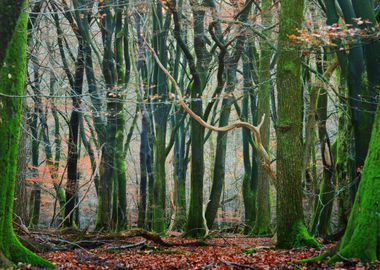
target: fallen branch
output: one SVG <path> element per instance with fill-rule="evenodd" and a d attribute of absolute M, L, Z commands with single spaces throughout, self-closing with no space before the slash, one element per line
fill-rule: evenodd
<path fill-rule="evenodd" d="M 218 246 L 223 247 L 227 246 L 218 244 L 208 243 L 204 241 L 198 241 L 183 243 L 168 242 L 162 239 L 159 234 L 152 232 L 147 231 L 143 229 L 135 229 L 128 231 L 119 233 L 111 234 L 105 234 L 101 235 L 97 234 L 90 234 L 86 235 L 84 239 L 91 239 L 92 241 L 96 240 L 100 241 L 117 239 L 119 241 L 123 240 L 127 238 L 140 237 L 144 238 L 149 241 L 151 241 L 158 245 L 166 247 L 183 246 Z"/>
<path fill-rule="evenodd" d="M 222 259 L 219 259 L 220 261 L 228 266 L 232 266 L 242 268 L 248 269 L 252 269 L 254 270 L 257 269 L 253 267 L 248 265 L 242 264 L 239 263 L 226 261 Z"/>
<path fill-rule="evenodd" d="M 106 249 L 108 251 L 118 251 L 134 248 L 138 247 L 142 247 L 146 245 L 146 240 L 140 242 L 129 244 L 130 245 L 118 246 L 113 246 Z"/>

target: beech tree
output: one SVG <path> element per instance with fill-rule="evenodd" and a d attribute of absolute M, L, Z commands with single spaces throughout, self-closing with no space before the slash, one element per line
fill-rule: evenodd
<path fill-rule="evenodd" d="M 300 75 L 301 63 L 300 52 L 293 47 L 289 47 L 289 35 L 295 33 L 297 28 L 301 28 L 303 20 L 304 4 L 304 0 L 292 0 L 281 3 L 279 21 L 279 26 L 277 72 L 278 111 L 277 114 L 277 174 L 278 178 L 277 193 L 277 246 L 281 248 L 289 248 L 306 245 L 315 246 L 319 245 L 309 234 L 305 225 L 302 206 L 302 185 L 301 181 L 302 175 L 302 144 L 301 140 L 302 128 L 302 106 L 301 73 Z"/>
<path fill-rule="evenodd" d="M 358 258 L 366 262 L 377 261 L 380 257 L 380 251 L 379 247 L 380 243 L 380 203 L 379 205 L 380 192 L 380 107 L 378 107 L 376 114 L 367 156 L 364 166 L 359 186 L 353 207 L 350 216 L 345 233 L 339 245 L 336 255 L 331 258 L 330 263 L 350 258 Z"/>
<path fill-rule="evenodd" d="M 2 139 L 0 143 L 0 169 L 2 173 L 0 175 L 0 266 L 8 267 L 21 262 L 47 267 L 53 267 L 53 265 L 33 253 L 23 246 L 18 239 L 13 229 L 12 218 L 16 172 L 16 167 L 20 130 L 20 125 L 22 106 L 22 100 L 13 96 L 21 96 L 23 93 L 26 57 L 26 44 L 27 14 L 25 10 L 27 7 L 27 1 L 20 0 L 18 1 L 2 1 L 0 4 L 0 33 L 2 40 L 0 47 L 0 126 L 0 135 Z"/>

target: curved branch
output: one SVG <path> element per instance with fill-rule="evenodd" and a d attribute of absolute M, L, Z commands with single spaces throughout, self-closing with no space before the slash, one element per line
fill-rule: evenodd
<path fill-rule="evenodd" d="M 265 118 L 265 113 L 262 118 L 259 125 L 255 126 L 247 122 L 237 121 L 226 126 L 221 127 L 217 127 L 209 124 L 205 121 L 201 117 L 191 110 L 185 102 L 181 93 L 181 90 L 176 81 L 171 75 L 167 69 L 163 66 L 158 57 L 156 53 L 150 45 L 145 41 L 147 46 L 158 65 L 172 83 L 176 91 L 177 96 L 179 105 L 195 120 L 201 125 L 206 128 L 216 132 L 227 132 L 237 128 L 245 128 L 249 130 L 254 134 L 256 146 L 261 158 L 263 168 L 268 174 L 271 177 L 275 187 L 277 178 L 276 173 L 272 169 L 270 165 L 270 160 L 269 155 L 266 150 L 262 143 L 260 129 L 264 122 Z"/>

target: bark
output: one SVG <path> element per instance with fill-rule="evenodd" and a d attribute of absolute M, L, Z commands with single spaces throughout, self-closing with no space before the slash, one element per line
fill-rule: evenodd
<path fill-rule="evenodd" d="M 260 83 L 258 93 L 257 119 L 261 119 L 264 115 L 265 119 L 263 125 L 261 128 L 262 143 L 267 152 L 270 153 L 269 149 L 270 137 L 270 78 L 271 80 L 270 68 L 272 52 L 270 47 L 266 40 L 260 39 L 260 46 L 261 56 L 260 54 L 259 79 Z M 252 232 L 257 235 L 266 235 L 270 233 L 270 217 L 271 213 L 270 208 L 270 179 L 262 166 L 258 166 L 258 175 L 257 194 L 256 211 L 255 226 Z M 271 0 L 264 0 L 261 4 L 261 9 L 263 10 L 262 19 L 262 23 L 264 27 L 270 27 L 272 23 L 272 17 L 270 8 L 271 4 Z M 270 34 L 262 33 L 265 35 L 270 39 Z"/>
<path fill-rule="evenodd" d="M 181 37 L 180 22 L 175 5 L 171 10 L 174 22 L 174 34 L 177 41 L 187 60 L 193 80 L 191 87 L 191 106 L 194 112 L 198 115 L 203 115 L 202 101 L 197 101 L 196 98 L 201 96 L 206 82 L 208 70 L 208 66 L 210 62 L 210 56 L 206 46 L 204 23 L 205 19 L 205 10 L 193 8 L 194 24 L 193 22 L 194 36 L 194 45 L 197 62 L 195 60 L 189 49 Z M 186 235 L 195 237 L 204 236 L 206 230 L 203 213 L 203 187 L 204 165 L 204 127 L 195 120 L 191 119 L 191 126 L 191 164 L 190 191 L 190 199 L 188 216 L 186 228 Z"/>
<path fill-rule="evenodd" d="M 76 221 L 74 207 L 76 206 L 78 199 L 78 170 L 77 170 L 79 154 L 78 147 L 80 143 L 79 138 L 80 112 L 80 106 L 81 100 L 80 96 L 82 93 L 84 70 L 84 56 L 82 42 L 79 40 L 78 54 L 75 66 L 74 85 L 73 83 L 71 94 L 72 96 L 73 110 L 70 117 L 69 126 L 68 156 L 67 163 L 67 183 L 65 189 L 66 204 L 65 207 L 65 216 L 69 216 L 65 222 L 65 226 L 72 227 L 80 224 L 75 224 Z"/>
<path fill-rule="evenodd" d="M 153 112 L 155 130 L 154 155 L 154 173 L 155 179 L 153 189 L 153 197 L 154 201 L 153 210 L 153 231 L 161 234 L 166 232 L 166 220 L 165 210 L 166 206 L 166 172 L 165 168 L 166 152 L 166 144 L 167 122 L 170 107 L 165 102 L 168 97 L 168 87 L 165 76 L 161 69 L 155 64 L 154 69 L 153 80 L 150 85 L 153 85 L 153 95 L 159 96 L 157 104 L 154 104 L 154 114 Z M 155 35 L 152 43 L 154 48 L 158 53 L 161 62 L 166 68 L 168 61 L 167 36 L 171 21 L 171 15 L 169 12 L 164 19 L 164 17 L 162 4 L 158 1 L 152 3 L 153 9 L 153 31 L 160 34 Z M 163 31 L 160 29 L 166 29 Z"/>
<path fill-rule="evenodd" d="M 298 50 L 293 48 L 289 49 L 290 44 L 287 36 L 293 33 L 302 26 L 303 16 L 304 0 L 292 0 L 282 3 L 280 12 L 279 25 L 277 76 L 278 103 L 277 120 L 277 203 L 277 246 L 281 248 L 291 248 L 299 246 L 318 246 L 318 244 L 308 233 L 304 223 L 302 204 L 302 145 L 301 141 L 302 127 L 302 99 L 300 69 L 301 65 L 301 61 Z"/>
<path fill-rule="evenodd" d="M 379 165 L 380 159 L 380 110 L 378 107 L 376 114 L 369 147 L 368 155 L 366 159 L 359 187 L 349 219 L 345 233 L 339 245 L 337 254 L 330 260 L 331 263 L 340 260 L 358 258 L 365 262 L 377 261 L 380 257 L 380 215 L 379 217 L 380 207 L 379 201 L 380 195 L 380 169 Z"/>
<path fill-rule="evenodd" d="M 27 1 L 3 1 L 0 5 L 0 32 L 2 37 L 2 41 L 0 47 L 0 63 L 2 63 L 0 70 L 0 93 L 5 94 L 0 96 L 0 135 L 2 139 L 0 142 L 0 169 L 2 173 L 0 175 L 0 266 L 8 267 L 13 266 L 19 262 L 29 263 L 35 265 L 52 268 L 53 265 L 33 253 L 24 247 L 17 238 L 13 229 L 12 223 L 12 219 L 16 173 L 17 154 L 19 144 L 22 103 L 22 99 L 7 97 L 7 95 L 14 95 L 18 96 L 23 95 L 25 65 L 26 61 L 26 42 L 27 14 L 21 10 L 27 9 Z"/>
<path fill-rule="evenodd" d="M 244 224 L 245 222 L 244 233 L 246 234 L 250 234 L 254 228 L 256 215 L 257 177 L 258 170 L 257 157 L 257 153 L 254 149 L 250 150 L 250 139 L 251 139 L 249 130 L 244 129 L 242 130 L 243 142 L 243 150 L 244 172 L 242 187 L 242 191 L 245 215 Z M 242 103 L 242 111 L 241 118 L 245 121 L 249 121 L 249 111 L 252 111 L 252 123 L 257 124 L 256 94 L 254 94 L 253 82 L 249 60 L 250 58 L 248 45 L 246 51 L 242 58 L 243 58 L 243 75 L 245 92 Z M 251 101 L 251 110 L 249 110 L 249 105 Z"/>
<path fill-rule="evenodd" d="M 21 129 L 20 134 L 20 140 L 18 153 L 17 157 L 16 182 L 14 199 L 14 207 L 13 211 L 15 216 L 16 223 L 23 223 L 27 224 L 28 216 L 27 207 L 24 207 L 27 205 L 28 201 L 25 179 L 28 171 L 28 163 L 27 158 L 30 154 L 29 146 L 27 140 L 28 135 L 25 129 Z M 21 124 L 22 127 L 26 127 L 27 121 L 26 111 L 25 106 L 23 108 Z"/>

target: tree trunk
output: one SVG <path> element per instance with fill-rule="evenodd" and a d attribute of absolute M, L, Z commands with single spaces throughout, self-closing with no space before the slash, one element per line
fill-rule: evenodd
<path fill-rule="evenodd" d="M 379 202 L 380 194 L 380 142 L 380 106 L 377 110 L 371 138 L 369 145 L 368 155 L 366 159 L 358 190 L 345 233 L 339 245 L 337 255 L 332 258 L 330 262 L 338 261 L 346 258 L 349 259 L 358 258 L 365 262 L 377 261 L 380 257 L 380 206 Z"/>
<path fill-rule="evenodd" d="M 15 192 L 14 208 L 13 210 L 16 218 L 15 219 L 16 223 L 22 223 L 27 224 L 28 216 L 27 208 L 26 206 L 28 202 L 26 186 L 26 182 L 25 180 L 28 170 L 28 163 L 27 159 L 30 153 L 29 150 L 29 146 L 27 142 L 28 134 L 25 129 L 21 129 L 20 134 L 20 141 L 19 145 L 20 145 L 18 152 L 17 159 L 16 181 Z M 25 105 L 23 108 L 21 124 L 24 128 L 27 124 L 27 120 Z"/>
<path fill-rule="evenodd" d="M 12 218 L 14 198 L 17 156 L 19 141 L 22 106 L 22 99 L 0 96 L 0 136 L 2 139 L 0 142 L 0 180 L 0 266 L 8 267 L 13 266 L 19 262 L 28 263 L 35 265 L 47 267 L 53 267 L 53 265 L 31 252 L 22 245 L 17 238 L 12 225 Z M 0 63 L 2 63 L 0 70 L 0 93 L 13 96 L 19 96 L 23 95 L 25 65 L 26 61 L 26 41 L 27 15 L 23 10 L 27 8 L 27 1 L 3 1 L 0 5 L 0 33 L 2 40 L 0 47 Z"/>
<path fill-rule="evenodd" d="M 265 120 L 260 130 L 261 131 L 262 143 L 268 153 L 270 153 L 269 149 L 270 137 L 270 80 L 271 76 L 270 71 L 270 67 L 272 52 L 270 47 L 266 40 L 261 39 L 260 46 L 261 56 L 260 54 L 259 79 L 260 83 L 258 93 L 258 104 L 257 108 L 258 112 L 257 119 L 261 119 L 265 114 Z M 270 180 L 267 173 L 262 166 L 258 166 L 258 180 L 255 225 L 253 232 L 256 235 L 265 235 L 270 233 L 270 187 L 269 182 Z M 260 8 L 263 10 L 262 19 L 262 23 L 264 27 L 270 27 L 272 24 L 272 17 L 270 8 L 271 4 L 271 0 L 263 0 Z M 263 35 L 267 35 L 270 41 L 270 34 L 265 34 Z"/>
<path fill-rule="evenodd" d="M 256 212 L 257 179 L 258 167 L 256 158 L 257 156 L 255 149 L 251 150 L 249 141 L 250 139 L 250 132 L 246 129 L 242 129 L 243 149 L 244 173 L 242 187 L 242 191 L 245 215 L 244 224 L 245 222 L 244 233 L 247 234 L 251 234 L 255 224 Z M 241 118 L 245 121 L 249 121 L 249 104 L 251 100 L 252 123 L 253 125 L 257 125 L 256 95 L 254 92 L 252 76 L 252 72 L 249 61 L 250 60 L 249 49 L 246 44 L 246 51 L 242 58 L 243 58 L 243 71 L 244 87 L 246 92 L 244 95 L 242 103 L 242 111 Z"/>
<path fill-rule="evenodd" d="M 302 127 L 302 97 L 300 71 L 301 61 L 298 50 L 294 48 L 289 48 L 290 42 L 288 35 L 295 33 L 296 29 L 301 27 L 303 16 L 304 0 L 290 0 L 281 3 L 279 23 L 278 55 L 277 70 L 278 109 L 277 116 L 277 175 L 278 179 L 277 198 L 277 246 L 281 248 L 291 248 L 299 246 L 318 246 L 318 243 L 308 234 L 304 221 L 302 203 L 302 145 L 301 141 Z"/>
<path fill-rule="evenodd" d="M 204 165 L 204 127 L 199 124 L 196 120 L 192 119 L 191 120 L 191 160 L 190 193 L 190 199 L 188 216 L 186 230 L 186 235 L 192 237 L 201 237 L 205 235 L 207 225 L 205 224 L 203 199 Z M 203 115 L 203 111 L 202 100 L 197 100 L 197 98 L 201 97 L 206 82 L 208 70 L 208 66 L 210 62 L 210 56 L 207 50 L 206 45 L 204 24 L 205 18 L 205 11 L 196 9 L 194 8 L 193 12 L 194 20 L 194 46 L 198 61 L 194 67 L 194 62 L 189 61 L 189 65 L 193 67 L 192 74 L 194 80 L 191 89 L 191 109 L 198 115 Z"/>
<path fill-rule="evenodd" d="M 79 96 L 82 92 L 84 72 L 84 60 L 83 45 L 81 41 L 78 42 L 81 42 L 78 48 L 78 52 L 73 88 L 71 92 L 72 96 L 73 108 L 70 119 L 69 126 L 68 156 L 67 161 L 67 182 L 65 190 L 66 203 L 65 210 L 65 216 L 68 216 L 65 222 L 65 226 L 70 227 L 75 226 L 75 209 L 78 199 L 78 172 L 77 168 L 79 155 L 78 146 L 80 144 L 79 137 L 80 113 L 80 107 L 81 99 Z"/>

